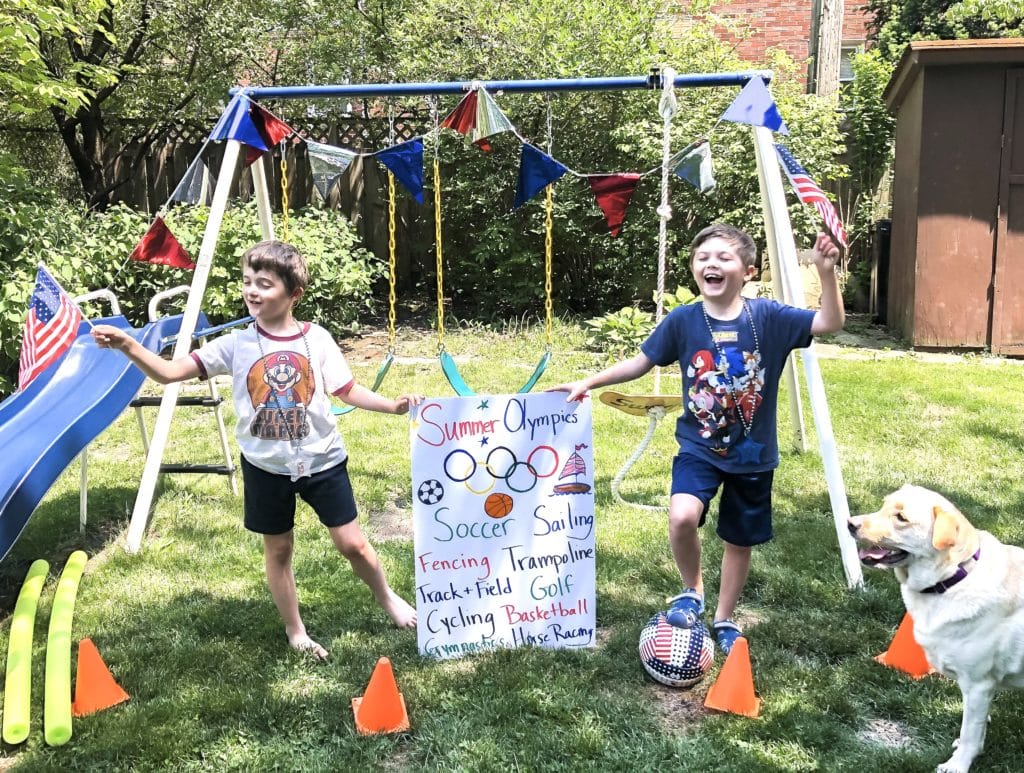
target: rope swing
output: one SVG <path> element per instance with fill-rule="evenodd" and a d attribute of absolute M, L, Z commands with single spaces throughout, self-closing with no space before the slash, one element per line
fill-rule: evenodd
<path fill-rule="evenodd" d="M 643 455 L 654 437 L 659 421 L 670 413 L 682 408 L 682 396 L 664 396 L 660 394 L 660 368 L 656 367 L 654 371 L 654 396 L 629 395 L 607 390 L 600 394 L 599 399 L 604 403 L 631 415 L 649 417 L 648 429 L 643 438 L 612 480 L 611 489 L 614 498 L 620 503 L 646 510 L 662 512 L 665 506 L 655 506 L 626 500 L 620 493 L 620 485 L 632 467 Z M 666 67 L 662 72 L 662 93 L 658 110 L 663 121 L 661 181 L 661 199 L 657 211 L 659 221 L 657 293 L 655 326 L 662 320 L 667 256 L 667 224 L 672 215 L 669 199 L 669 179 L 671 168 L 671 122 L 677 110 L 677 103 L 674 91 L 675 70 Z"/>

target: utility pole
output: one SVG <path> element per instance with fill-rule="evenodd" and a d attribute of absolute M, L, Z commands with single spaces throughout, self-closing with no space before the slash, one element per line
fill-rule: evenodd
<path fill-rule="evenodd" d="M 815 9 L 818 13 L 816 26 L 814 84 L 814 91 L 819 95 L 837 99 L 838 95 L 844 9 L 844 0 L 818 0 Z"/>

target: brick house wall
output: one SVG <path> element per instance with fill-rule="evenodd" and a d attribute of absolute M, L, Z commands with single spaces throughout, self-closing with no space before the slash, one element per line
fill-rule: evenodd
<path fill-rule="evenodd" d="M 811 35 L 815 26 L 812 14 L 817 4 L 809 0 L 734 0 L 713 4 L 712 11 L 721 17 L 738 21 L 749 30 L 749 37 L 736 41 L 738 54 L 755 65 L 765 62 L 765 51 L 770 48 L 781 48 L 798 62 L 808 62 L 813 53 Z M 846 0 L 844 7 L 843 40 L 845 48 L 862 47 L 867 36 L 868 14 L 860 6 L 859 0 Z M 676 27 L 683 31 L 689 15 L 683 9 Z M 723 30 L 722 39 L 736 39 Z M 681 6 L 689 5 L 683 0 Z"/>

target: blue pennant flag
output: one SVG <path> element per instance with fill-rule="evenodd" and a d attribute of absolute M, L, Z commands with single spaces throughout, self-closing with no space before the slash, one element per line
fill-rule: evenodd
<path fill-rule="evenodd" d="M 722 116 L 722 120 L 761 126 L 786 136 L 789 132 L 765 83 L 760 77 L 752 77 Z"/>
<path fill-rule="evenodd" d="M 568 172 L 568 168 L 553 158 L 525 142 L 522 147 L 521 163 L 513 209 L 517 209 L 528 201 L 548 185 L 554 182 Z"/>
<path fill-rule="evenodd" d="M 250 100 L 243 93 L 237 93 L 222 114 L 209 137 L 210 141 L 229 140 L 236 140 L 246 145 L 265 153 L 268 149 L 266 144 L 250 115 Z"/>
<path fill-rule="evenodd" d="M 707 193 L 714 189 L 716 183 L 713 170 L 710 143 L 706 140 L 702 140 L 690 145 L 670 160 L 670 165 L 674 166 L 674 171 L 677 176 L 686 181 L 702 193 Z"/>
<path fill-rule="evenodd" d="M 409 141 L 395 145 L 375 153 L 376 158 L 393 173 L 395 177 L 410 193 L 418 203 L 422 204 L 424 199 L 423 176 L 423 143 L 419 137 Z"/>

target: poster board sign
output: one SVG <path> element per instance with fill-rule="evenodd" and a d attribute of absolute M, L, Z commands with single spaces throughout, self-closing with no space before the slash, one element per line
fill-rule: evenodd
<path fill-rule="evenodd" d="M 564 392 L 426 399 L 410 423 L 418 648 L 421 654 L 442 658 L 526 645 L 554 648 L 587 647 L 595 644 L 595 536 L 591 401 L 566 403 Z"/>

